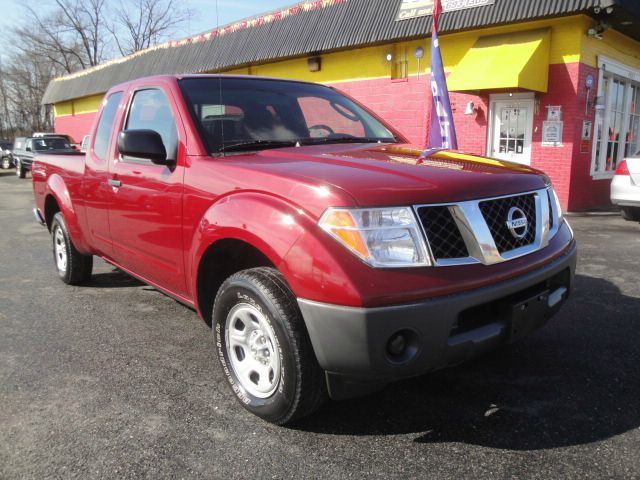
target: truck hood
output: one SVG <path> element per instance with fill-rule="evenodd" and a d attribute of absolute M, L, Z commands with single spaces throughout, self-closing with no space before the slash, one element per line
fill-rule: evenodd
<path fill-rule="evenodd" d="M 451 151 L 434 151 L 422 158 L 422 150 L 408 145 L 371 144 L 310 146 L 262 151 L 254 156 L 249 168 L 303 182 L 314 186 L 338 189 L 349 194 L 358 206 L 380 206 L 454 202 L 519 193 L 544 188 L 546 178 L 541 172 L 523 165 Z"/>

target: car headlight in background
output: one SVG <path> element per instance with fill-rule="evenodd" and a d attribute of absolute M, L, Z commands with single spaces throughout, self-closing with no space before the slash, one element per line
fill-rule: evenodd
<path fill-rule="evenodd" d="M 319 222 L 319 226 L 354 254 L 373 267 L 387 268 L 394 267 L 415 267 L 431 265 L 426 245 L 412 209 L 408 207 L 395 207 L 393 208 L 351 209 L 330 208 L 324 213 Z"/>

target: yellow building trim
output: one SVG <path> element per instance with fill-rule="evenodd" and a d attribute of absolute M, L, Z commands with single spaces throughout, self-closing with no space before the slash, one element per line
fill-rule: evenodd
<path fill-rule="evenodd" d="M 89 113 L 93 113 L 98 111 L 104 94 L 99 94 L 54 104 L 54 117 L 59 117 L 84 114 Z"/>
<path fill-rule="evenodd" d="M 595 22 L 589 18 L 584 18 L 581 24 L 582 38 L 581 61 L 586 64 L 597 69 L 599 55 L 604 56 L 634 68 L 640 69 L 640 42 L 634 40 L 614 30 L 609 30 L 604 32 L 602 40 L 588 37 L 587 34 L 588 29 L 594 26 Z"/>
<path fill-rule="evenodd" d="M 73 101 L 67 101 L 61 102 L 54 104 L 54 116 L 57 117 L 68 116 L 73 115 Z"/>
<path fill-rule="evenodd" d="M 306 57 L 261 64 L 248 67 L 225 70 L 224 73 L 269 76 L 321 83 L 335 83 L 390 78 L 394 60 L 407 60 L 409 76 L 421 75 L 430 73 L 430 38 L 420 40 L 401 42 L 323 54 L 321 72 L 308 72 Z M 549 64 L 575 63 L 580 61 L 581 45 L 586 17 L 580 15 L 575 16 L 500 26 L 444 35 L 440 37 L 444 65 L 447 72 L 452 72 L 481 37 L 521 32 L 525 30 L 550 29 Z M 413 53 L 418 46 L 425 50 L 425 55 L 420 61 L 420 67 Z M 402 52 L 405 58 L 388 61 L 387 55 Z"/>

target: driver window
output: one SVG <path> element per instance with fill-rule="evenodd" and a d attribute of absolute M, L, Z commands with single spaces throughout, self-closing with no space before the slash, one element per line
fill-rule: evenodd
<path fill-rule="evenodd" d="M 310 131 L 310 136 L 314 138 L 331 136 L 333 134 L 344 135 L 348 135 L 356 137 L 362 137 L 366 136 L 365 128 L 358 115 L 341 105 L 333 103 L 326 99 L 317 97 L 300 97 L 298 101 L 308 127 Z"/>
<path fill-rule="evenodd" d="M 154 89 L 136 91 L 133 99 L 125 128 L 128 130 L 153 130 L 160 134 L 164 144 L 167 154 L 167 159 L 176 161 L 178 145 L 179 139 L 175 121 L 168 101 L 165 95 L 161 90 Z M 126 160 L 131 161 L 128 157 Z"/>

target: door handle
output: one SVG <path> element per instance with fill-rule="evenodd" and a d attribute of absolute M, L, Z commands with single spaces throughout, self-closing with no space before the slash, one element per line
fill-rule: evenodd
<path fill-rule="evenodd" d="M 108 179 L 108 184 L 113 187 L 120 187 L 122 186 L 122 182 L 120 180 L 112 179 Z"/>

